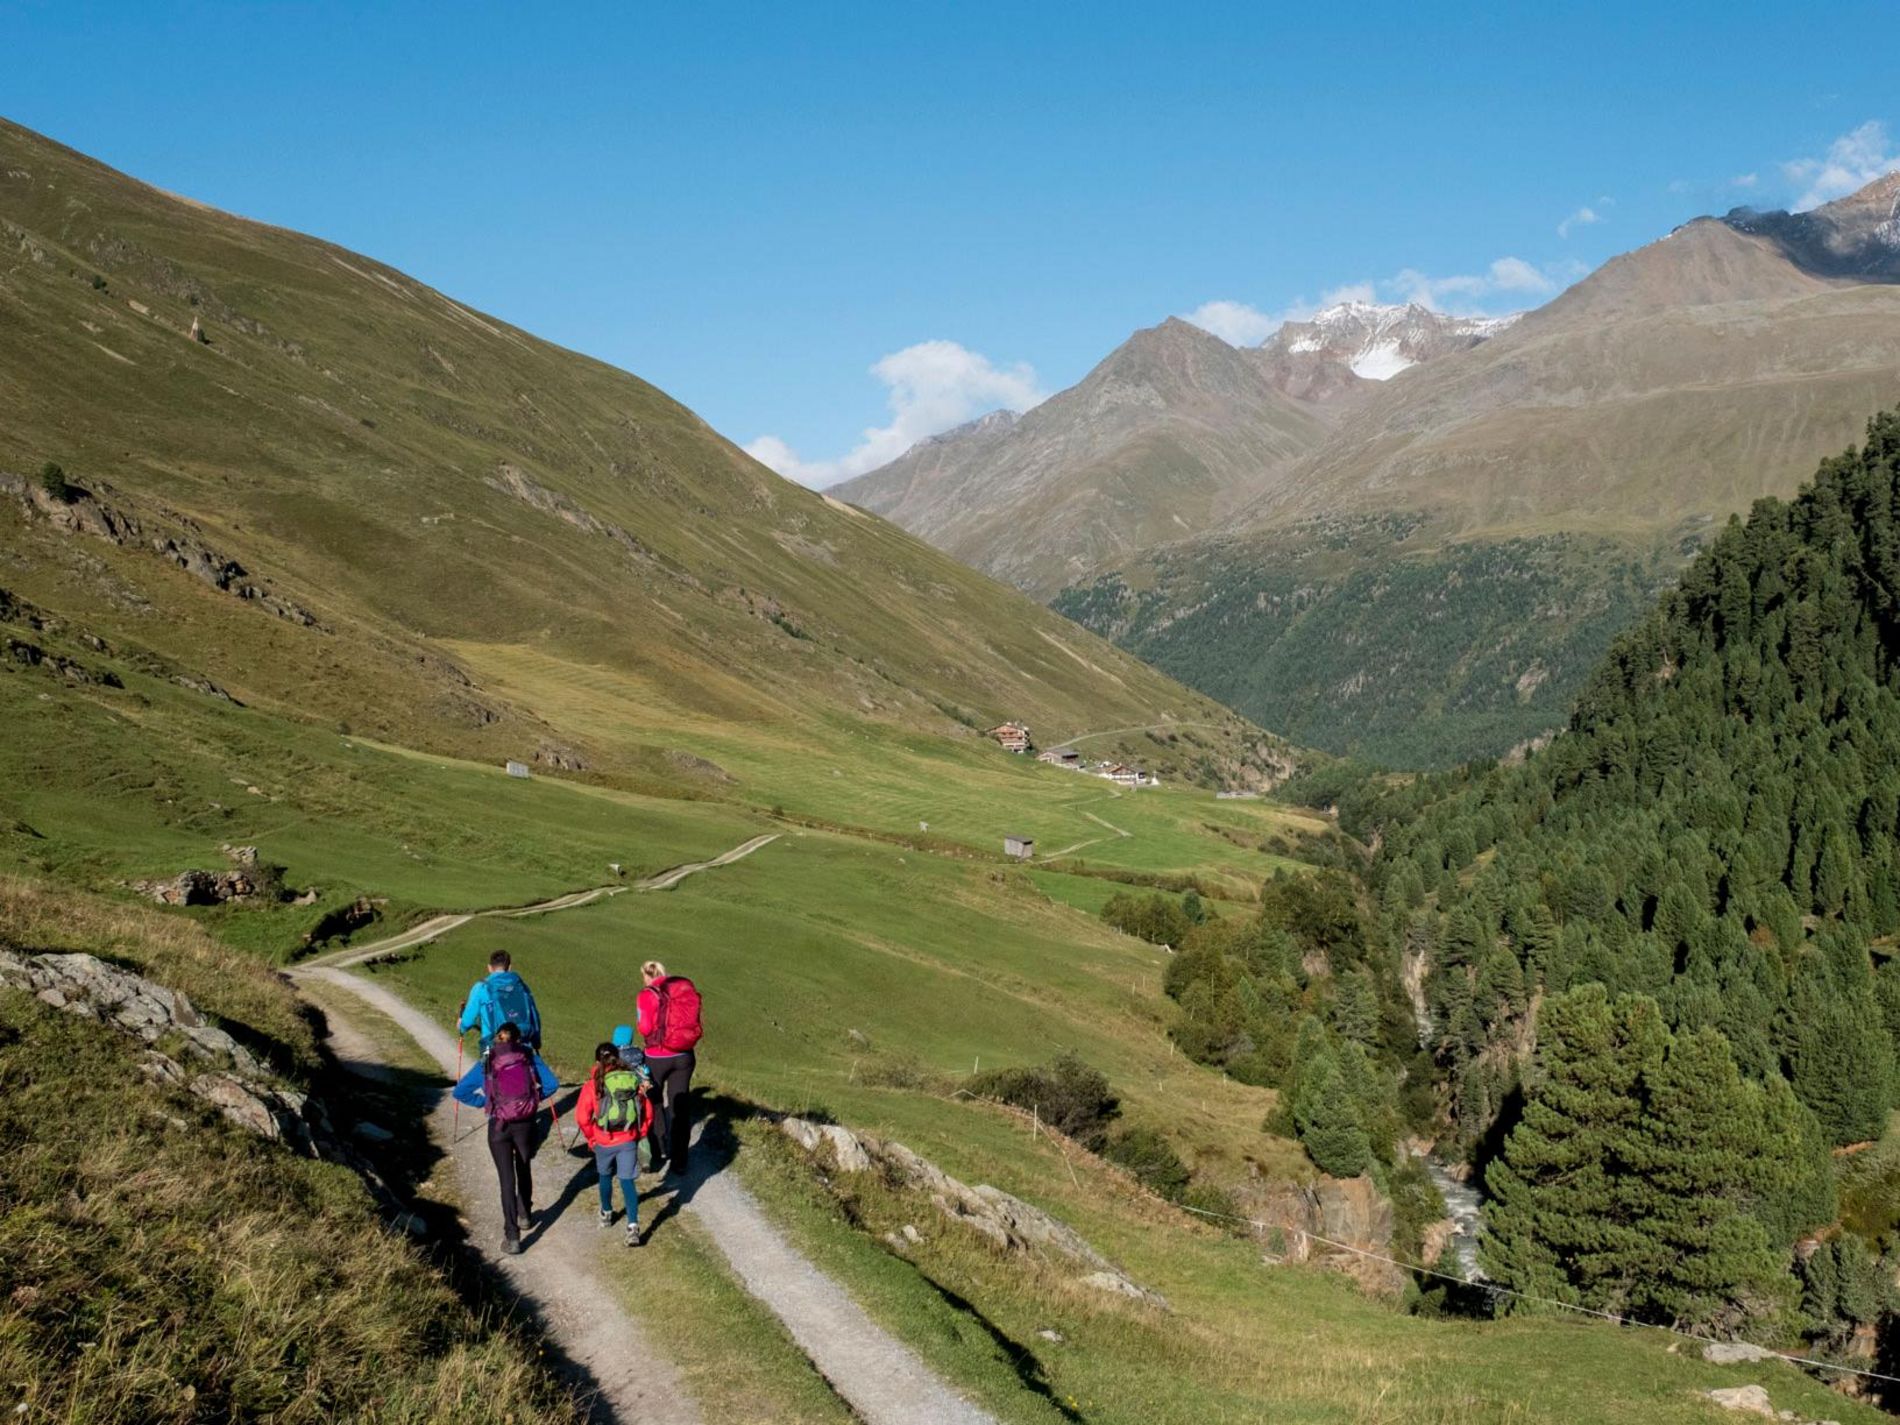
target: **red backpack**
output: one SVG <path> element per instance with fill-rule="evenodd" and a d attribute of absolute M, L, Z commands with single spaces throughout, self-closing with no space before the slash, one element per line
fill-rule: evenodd
<path fill-rule="evenodd" d="M 502 1122 L 514 1122 L 533 1118 L 538 1111 L 541 1100 L 540 1086 L 531 1055 L 522 1048 L 498 1046 L 490 1052 L 486 1080 L 486 1106 L 490 1118 Z"/>
<path fill-rule="evenodd" d="M 691 979 L 681 976 L 670 976 L 653 984 L 656 999 L 655 1034 L 651 1047 L 665 1054 L 677 1054 L 693 1050 L 700 1041 L 703 1033 L 701 1018 L 702 1003 L 700 994 Z"/>

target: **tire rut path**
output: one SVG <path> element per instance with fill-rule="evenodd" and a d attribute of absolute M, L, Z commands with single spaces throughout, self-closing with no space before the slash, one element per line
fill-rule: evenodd
<path fill-rule="evenodd" d="M 868 1425 L 997 1425 L 996 1418 L 958 1393 L 785 1238 L 733 1172 L 707 1171 L 703 1152 L 689 1175 L 642 1195 L 642 1218 L 650 1224 L 676 1210 L 695 1214 L 749 1292 L 773 1313 L 844 1403 Z M 604 1242 L 582 1193 L 592 1189 L 592 1170 L 583 1163 L 561 1189 L 561 1210 L 543 1214 L 520 1256 L 499 1255 L 500 1209 L 492 1164 L 480 1131 L 452 1138 L 446 1094 L 431 1123 L 456 1162 L 463 1199 L 484 1253 L 520 1297 L 540 1310 L 550 1335 L 591 1380 L 611 1419 L 669 1418 L 687 1425 L 698 1419 L 666 1357 L 652 1348 L 640 1323 L 620 1307 L 598 1266 L 602 1253 L 624 1249 Z M 389 989 L 347 969 L 425 943 L 479 917 L 539 914 L 575 907 L 624 889 L 665 890 L 700 870 L 731 864 L 776 838 L 765 834 L 706 862 L 688 863 L 628 887 L 601 887 L 525 907 L 440 917 L 374 944 L 311 961 L 290 970 L 293 978 L 315 979 L 355 997 L 402 1028 L 449 1076 L 459 1062 L 457 1037 Z M 365 1036 L 350 1034 L 350 1057 L 359 1062 L 374 1052 Z"/>

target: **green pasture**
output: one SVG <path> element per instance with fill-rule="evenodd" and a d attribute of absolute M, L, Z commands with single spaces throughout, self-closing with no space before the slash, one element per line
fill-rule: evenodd
<path fill-rule="evenodd" d="M 399 753 L 134 675 L 126 687 L 41 701 L 34 679 L 0 674 L 0 718 L 10 734 L 0 741 L 0 867 L 50 874 L 98 888 L 228 865 L 222 845 L 256 845 L 262 861 L 285 866 L 288 886 L 322 891 L 316 906 L 194 910 L 226 939 L 281 956 L 328 909 L 363 895 L 388 899 L 383 918 L 398 922 L 423 911 L 471 909 L 529 901 L 608 881 L 615 860 L 633 877 L 717 853 L 756 833 L 762 820 L 735 806 L 654 798 L 542 778 L 512 779 L 501 768 Z"/>
<path fill-rule="evenodd" d="M 1296 1149 L 1259 1131 L 1271 1095 L 1227 1082 L 1166 1052 L 1157 952 L 1027 888 L 1024 874 L 814 831 L 791 832 L 748 859 L 658 893 L 631 895 L 537 920 L 480 922 L 375 973 L 446 1019 L 493 948 L 507 947 L 534 986 L 546 1017 L 550 1059 L 571 1075 L 614 1022 L 631 1017 L 639 961 L 657 955 L 702 985 L 708 1027 L 698 1084 L 716 1110 L 740 1117 L 737 1170 L 808 1253 L 931 1362 L 1008 1421 L 1517 1421 L 1696 1422 L 1708 1418 L 1698 1390 L 1760 1378 L 1778 1402 L 1841 1421 L 1877 1418 L 1776 1365 L 1719 1369 L 1669 1350 L 1667 1337 L 1557 1319 L 1489 1324 L 1413 1317 L 1330 1273 L 1263 1265 L 1258 1245 L 1227 1236 L 1146 1195 L 1118 1170 L 1042 1135 L 1013 1114 L 954 1095 L 955 1082 L 977 1064 L 1020 1063 L 1071 1048 L 1106 1071 L 1123 1096 L 1127 1121 L 1164 1123 L 1198 1161 L 1281 1179 L 1304 1171 Z M 934 1212 L 926 1198 L 834 1176 L 845 1203 L 762 1122 L 744 1122 L 751 1107 L 821 1114 L 904 1142 L 966 1181 L 993 1183 L 1052 1211 L 1175 1309 L 1166 1315 L 1099 1296 L 1050 1264 L 999 1258 Z M 924 1236 L 907 1258 L 888 1250 L 881 1236 L 908 1221 Z"/>

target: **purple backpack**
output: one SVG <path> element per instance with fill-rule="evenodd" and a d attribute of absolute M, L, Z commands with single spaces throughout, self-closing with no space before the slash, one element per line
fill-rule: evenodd
<path fill-rule="evenodd" d="M 515 1122 L 533 1118 L 537 1112 L 541 1101 L 540 1089 L 531 1054 L 519 1047 L 497 1046 L 490 1051 L 486 1086 L 486 1108 L 490 1118 L 502 1122 Z"/>

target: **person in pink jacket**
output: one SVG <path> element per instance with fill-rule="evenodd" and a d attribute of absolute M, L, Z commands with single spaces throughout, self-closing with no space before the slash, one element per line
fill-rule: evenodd
<path fill-rule="evenodd" d="M 653 1168 L 675 1175 L 685 1175 L 690 1141 L 687 1095 L 696 1065 L 696 1048 L 702 1036 L 701 999 L 697 986 L 685 976 L 669 975 L 663 963 L 650 959 L 642 965 L 643 986 L 636 1000 L 637 1022 L 656 1098 L 653 1127 L 649 1135 Z"/>

